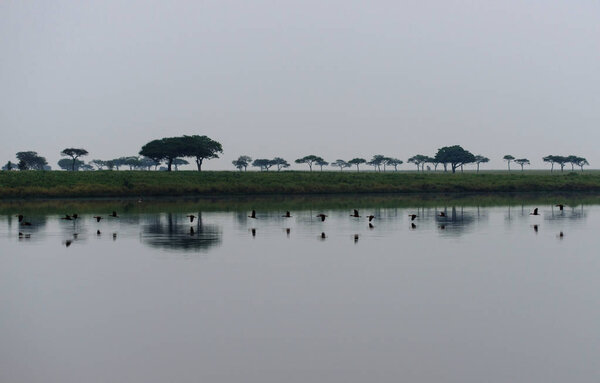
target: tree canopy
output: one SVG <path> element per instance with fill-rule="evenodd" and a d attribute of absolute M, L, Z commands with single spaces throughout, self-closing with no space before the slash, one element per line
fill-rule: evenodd
<path fill-rule="evenodd" d="M 475 163 L 475 156 L 470 152 L 464 149 L 458 145 L 452 146 L 439 148 L 435 156 L 436 160 L 443 164 L 446 172 L 448 163 L 451 167 L 452 173 L 455 173 L 456 169 L 470 163 Z"/>
<path fill-rule="evenodd" d="M 302 164 L 307 164 L 309 167 L 310 171 L 312 171 L 312 165 L 318 161 L 324 161 L 323 158 L 319 157 L 315 155 L 308 155 L 306 156 L 295 160 L 295 163 Z"/>
<path fill-rule="evenodd" d="M 47 165 L 47 161 L 44 157 L 40 156 L 34 151 L 26 151 L 22 152 L 15 153 L 18 160 L 17 168 L 20 170 L 45 170 Z"/>
<path fill-rule="evenodd" d="M 88 155 L 88 151 L 84 149 L 78 148 L 65 148 L 60 154 L 63 156 L 71 157 L 72 161 L 71 168 L 72 172 L 76 170 L 75 164 L 76 166 L 76 160 L 80 157 Z"/>
<path fill-rule="evenodd" d="M 149 142 L 142 147 L 139 154 L 147 157 L 159 163 L 165 161 L 167 164 L 167 170 L 171 172 L 174 159 L 181 157 L 190 157 L 194 158 L 197 165 L 198 171 L 201 171 L 202 163 L 206 159 L 218 158 L 218 154 L 223 152 L 221 144 L 205 136 L 193 136 L 171 137 L 154 140 Z"/>
<path fill-rule="evenodd" d="M 351 167 L 351 164 L 350 164 L 344 160 L 338 159 L 330 164 L 333 166 L 338 167 L 339 167 L 341 172 L 345 168 Z"/>
<path fill-rule="evenodd" d="M 232 162 L 232 163 L 237 169 L 241 171 L 242 169 L 247 170 L 247 166 L 252 162 L 252 158 L 248 156 L 244 155 L 242 155 Z"/>
<path fill-rule="evenodd" d="M 365 159 L 361 158 L 354 158 L 349 161 L 348 160 L 348 164 L 355 165 L 357 170 L 358 173 L 359 171 L 359 165 L 364 164 L 367 162 Z"/>

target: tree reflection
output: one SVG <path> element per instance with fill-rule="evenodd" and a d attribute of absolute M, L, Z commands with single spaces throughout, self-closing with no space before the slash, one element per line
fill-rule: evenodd
<path fill-rule="evenodd" d="M 222 232 L 219 226 L 203 223 L 201 213 L 198 213 L 198 219 L 196 223 L 190 224 L 188 219 L 184 216 L 175 215 L 171 213 L 148 216 L 146 222 L 142 224 L 141 238 L 142 242 L 154 248 L 159 248 L 171 250 L 192 251 L 206 251 L 212 247 L 220 245 L 222 241 Z"/>

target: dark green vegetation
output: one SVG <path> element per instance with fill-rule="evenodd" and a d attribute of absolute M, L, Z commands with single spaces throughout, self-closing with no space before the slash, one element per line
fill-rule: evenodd
<path fill-rule="evenodd" d="M 29 172 L 0 172 L 0 198 L 55 198 L 181 196 L 206 195 L 285 194 L 373 193 L 464 193 L 582 191 L 587 192 L 600 192 L 600 171 L 559 173 L 551 173 L 546 171 L 461 173 L 430 172 L 426 173 L 406 172 L 292 172 L 204 172 L 182 171 L 178 172 L 112 171 L 78 172 Z"/>

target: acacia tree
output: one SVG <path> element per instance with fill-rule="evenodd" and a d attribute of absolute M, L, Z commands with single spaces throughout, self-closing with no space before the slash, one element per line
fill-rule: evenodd
<path fill-rule="evenodd" d="M 262 170 L 268 171 L 270 167 L 271 167 L 275 164 L 272 163 L 272 160 L 266 159 L 255 159 L 252 164 L 252 166 L 257 167 L 258 167 Z"/>
<path fill-rule="evenodd" d="M 427 156 L 419 154 L 408 159 L 407 163 L 412 163 L 416 165 L 417 167 L 417 171 L 422 170 L 425 163 L 428 162 L 428 156 Z"/>
<path fill-rule="evenodd" d="M 385 163 L 387 159 L 384 155 L 378 154 L 379 155 L 374 155 L 371 160 L 366 164 L 373 166 L 375 170 L 380 171 L 381 171 L 381 165 L 384 165 L 384 172 L 385 170 Z"/>
<path fill-rule="evenodd" d="M 502 158 L 506 161 L 507 161 L 508 166 L 508 170 L 510 173 L 510 162 L 514 160 L 515 158 L 514 156 L 510 155 L 506 155 Z"/>
<path fill-rule="evenodd" d="M 180 137 L 171 137 L 167 138 L 157 139 L 149 142 L 142 147 L 139 153 L 140 155 L 145 156 L 159 163 L 165 161 L 167 165 L 167 171 L 171 171 L 172 169 L 173 162 L 176 158 L 184 156 L 184 148 Z M 117 169 L 119 165 L 115 162 Z"/>
<path fill-rule="evenodd" d="M 548 156 L 543 157 L 543 161 L 551 164 L 551 172 L 553 172 L 554 163 L 556 162 L 555 159 L 556 156 L 552 155 L 548 155 Z"/>
<path fill-rule="evenodd" d="M 97 159 L 95 159 L 90 161 L 90 164 L 96 166 L 97 170 L 103 170 L 103 169 L 106 165 L 106 161 L 101 160 Z"/>
<path fill-rule="evenodd" d="M 586 158 L 581 157 L 577 157 L 577 163 L 576 161 L 577 167 L 578 165 L 583 173 L 583 166 L 589 165 L 589 163 Z"/>
<path fill-rule="evenodd" d="M 320 170 L 322 173 L 323 169 L 323 166 L 328 166 L 329 164 L 330 163 L 321 158 L 320 158 L 314 163 L 318 166 L 320 166 Z"/>
<path fill-rule="evenodd" d="M 386 165 L 394 167 L 395 171 L 398 171 L 397 167 L 403 163 L 403 161 L 395 158 L 387 158 L 385 162 Z"/>
<path fill-rule="evenodd" d="M 307 164 L 309 167 L 310 171 L 312 171 L 312 165 L 318 161 L 324 161 L 322 158 L 315 155 L 309 155 L 295 160 L 295 163 L 302 164 Z"/>
<path fill-rule="evenodd" d="M 243 167 L 245 172 L 246 170 L 247 172 L 247 166 L 252 162 L 252 158 L 248 156 L 244 155 L 242 155 L 236 160 L 232 161 L 232 163 L 237 169 L 241 171 Z"/>
<path fill-rule="evenodd" d="M 436 154 L 436 158 L 440 163 L 444 164 L 445 171 L 447 171 L 447 164 L 450 164 L 452 173 L 455 173 L 456 169 L 465 165 L 471 163 L 475 162 L 475 156 L 470 152 L 464 149 L 458 145 L 453 146 L 445 147 L 440 148 Z"/>
<path fill-rule="evenodd" d="M 16 167 L 20 170 L 44 170 L 47 165 L 47 161 L 44 157 L 40 156 L 34 151 L 27 151 L 23 152 L 17 152 L 16 156 L 19 161 Z"/>
<path fill-rule="evenodd" d="M 524 170 L 524 165 L 530 165 L 530 161 L 529 160 L 525 158 L 520 158 L 522 159 L 516 159 L 513 161 L 521 166 L 522 173 Z"/>
<path fill-rule="evenodd" d="M 60 153 L 62 156 L 66 156 L 71 157 L 72 161 L 72 165 L 71 170 L 75 172 L 75 164 L 77 159 L 88 154 L 87 150 L 79 148 L 66 148 Z"/>
<path fill-rule="evenodd" d="M 365 159 L 361 158 L 353 158 L 352 160 L 348 161 L 348 164 L 355 165 L 356 165 L 357 171 L 358 173 L 359 171 L 359 165 L 361 164 L 365 164 L 367 161 Z"/>
<path fill-rule="evenodd" d="M 182 146 L 182 157 L 194 157 L 197 165 L 198 171 L 201 171 L 203 160 L 208 159 L 219 158 L 218 154 L 223 152 L 222 145 L 218 142 L 213 140 L 206 136 L 200 136 L 196 135 L 190 136 L 185 135 L 179 139 Z"/>
<path fill-rule="evenodd" d="M 570 163 L 572 167 L 572 171 L 574 171 L 574 166 L 578 164 L 578 162 L 581 157 L 579 157 L 574 155 L 570 155 L 566 157 L 566 160 Z"/>
<path fill-rule="evenodd" d="M 271 159 L 271 164 L 276 166 L 277 167 L 277 171 L 280 171 L 281 169 L 290 167 L 290 164 L 284 159 L 280 157 L 275 157 L 272 161 Z"/>
<path fill-rule="evenodd" d="M 569 162 L 568 158 L 564 156 L 553 156 L 555 162 L 560 166 L 561 170 L 562 173 L 564 170 L 565 165 Z"/>
<path fill-rule="evenodd" d="M 63 158 L 64 159 L 60 159 L 57 163 L 60 168 L 67 171 L 78 171 L 78 170 L 83 169 L 84 163 L 83 161 L 79 160 L 75 160 L 75 165 L 73 170 L 73 162 L 71 159 Z"/>
<path fill-rule="evenodd" d="M 9 170 L 15 169 L 18 167 L 15 165 L 10 161 L 8 161 L 2 168 L 2 170 L 6 170 L 11 171 Z"/>
<path fill-rule="evenodd" d="M 343 171 L 344 168 L 347 168 L 351 166 L 349 163 L 343 160 L 339 159 L 338 159 L 330 164 L 333 166 L 335 166 L 340 168 L 340 171 Z"/>
<path fill-rule="evenodd" d="M 485 157 L 481 155 L 476 155 L 475 158 L 475 162 L 477 166 L 477 173 L 479 173 L 480 165 L 481 163 L 485 163 L 489 162 L 489 158 Z"/>
<path fill-rule="evenodd" d="M 186 165 L 190 163 L 186 160 L 181 158 L 175 158 L 172 163 L 175 168 L 175 171 L 178 171 L 178 166 L 182 165 Z"/>

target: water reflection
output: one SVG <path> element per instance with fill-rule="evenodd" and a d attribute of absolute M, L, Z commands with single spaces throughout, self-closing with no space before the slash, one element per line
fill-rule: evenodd
<path fill-rule="evenodd" d="M 141 225 L 141 239 L 143 243 L 152 247 L 172 250 L 195 251 L 202 251 L 221 244 L 222 240 L 222 230 L 216 225 L 203 223 L 201 213 L 198 213 L 196 224 L 190 224 L 187 218 L 171 213 L 165 214 L 157 214 L 145 217 L 145 221 Z M 116 233 L 113 233 L 113 240 L 116 240 Z"/>

